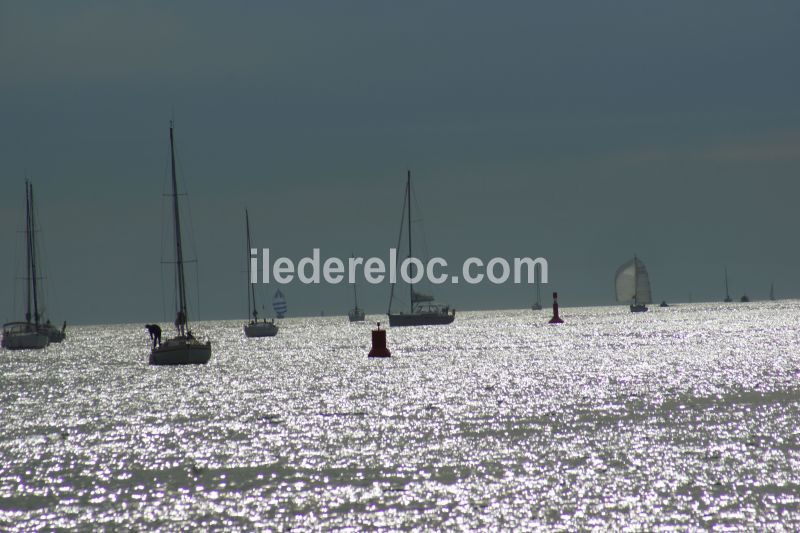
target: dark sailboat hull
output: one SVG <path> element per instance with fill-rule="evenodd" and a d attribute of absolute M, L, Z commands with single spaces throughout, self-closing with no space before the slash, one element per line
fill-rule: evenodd
<path fill-rule="evenodd" d="M 391 327 L 412 326 L 437 325 L 444 325 L 452 323 L 456 315 L 447 313 L 414 313 L 412 314 L 389 314 L 389 323 Z"/>
<path fill-rule="evenodd" d="M 211 357 L 211 342 L 202 343 L 194 339 L 188 339 L 184 337 L 176 337 L 167 341 L 156 348 L 151 352 L 149 360 L 149 365 L 178 365 L 207 364 Z"/>
<path fill-rule="evenodd" d="M 648 309 L 646 305 L 642 304 L 639 304 L 635 305 L 630 305 L 630 311 L 635 313 L 638 312 L 644 312 L 648 311 Z"/>

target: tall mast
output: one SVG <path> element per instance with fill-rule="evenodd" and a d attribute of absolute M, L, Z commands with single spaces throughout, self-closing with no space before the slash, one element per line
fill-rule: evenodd
<path fill-rule="evenodd" d="M 541 279 L 540 281 L 541 273 L 541 267 L 539 267 L 539 274 L 536 278 L 536 301 L 537 305 L 541 305 L 540 290 L 540 285 Z M 536 269 L 534 273 L 536 274 Z"/>
<path fill-rule="evenodd" d="M 254 285 L 251 280 L 250 254 L 251 246 L 251 242 L 249 222 L 249 215 L 246 208 L 246 225 L 247 247 L 247 281 L 249 286 L 247 294 L 248 294 L 248 316 L 251 316 L 251 310 L 254 311 L 252 314 L 254 320 L 257 320 L 257 308 L 255 296 Z M 252 308 L 251 305 L 251 300 L 252 302 Z"/>
<path fill-rule="evenodd" d="M 171 172 L 172 188 L 175 237 L 176 251 L 176 269 L 178 289 L 178 300 L 179 308 L 186 320 L 186 325 L 188 329 L 188 320 L 185 289 L 185 284 L 181 235 L 179 209 L 177 186 L 175 156 L 173 126 L 173 122 L 170 120 L 170 142 Z"/>
<path fill-rule="evenodd" d="M 728 280 L 727 267 L 725 267 L 725 284 L 726 296 L 726 300 L 729 300 L 730 298 L 729 293 Z"/>
<path fill-rule="evenodd" d="M 407 184 L 406 193 L 407 197 L 408 237 L 408 257 L 412 258 L 412 246 L 411 223 L 411 190 L 410 179 L 411 181 L 410 169 L 407 172 Z M 414 309 L 414 295 L 413 284 L 409 282 L 410 298 L 410 313 L 413 313 Z"/>
<path fill-rule="evenodd" d="M 637 259 L 636 255 L 634 255 L 634 305 L 638 305 L 638 268 Z"/>
<path fill-rule="evenodd" d="M 31 280 L 32 282 L 31 269 L 31 249 L 30 242 L 31 238 L 30 209 L 30 201 L 29 184 L 27 180 L 25 181 L 26 201 L 26 220 L 25 224 L 26 254 L 26 309 L 25 316 L 26 322 L 30 323 L 31 319 L 32 295 Z"/>
<path fill-rule="evenodd" d="M 354 293 L 354 303 L 356 311 L 358 309 L 357 292 L 357 284 L 354 279 L 353 287 Z M 352 254 L 351 255 L 354 259 L 354 254 Z"/>
<path fill-rule="evenodd" d="M 27 184 L 29 190 L 28 209 L 29 228 L 28 239 L 31 285 L 32 291 L 34 318 L 34 323 L 38 326 L 40 317 L 38 307 L 37 280 L 35 237 L 35 221 L 34 208 L 33 189 L 32 184 L 28 183 Z"/>

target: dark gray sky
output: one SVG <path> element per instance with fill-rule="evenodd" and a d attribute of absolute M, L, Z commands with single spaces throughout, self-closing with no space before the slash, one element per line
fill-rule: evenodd
<path fill-rule="evenodd" d="M 732 294 L 763 298 L 774 279 L 778 297 L 800 296 L 797 201 L 800 196 L 800 68 L 800 5 L 795 1 L 705 1 L 631 2 L 224 2 L 0 2 L 0 234 L 4 243 L 0 270 L 1 318 L 19 318 L 12 305 L 26 171 L 35 184 L 45 256 L 50 316 L 76 323 L 162 320 L 161 272 L 162 196 L 167 179 L 169 118 L 175 115 L 181 175 L 189 189 L 193 230 L 200 263 L 201 319 L 237 318 L 245 308 L 243 209 L 250 208 L 255 245 L 298 259 L 319 246 L 324 256 L 385 255 L 397 235 L 406 168 L 412 168 L 430 252 L 459 264 L 466 256 L 545 256 L 550 262 L 551 289 L 559 289 L 564 305 L 613 304 L 612 277 L 616 267 L 636 252 L 650 269 L 655 298 L 673 301 L 721 299 L 723 266 L 728 265 Z M 521 285 L 437 287 L 436 296 L 459 309 L 526 307 L 533 292 Z M 348 286 L 292 286 L 284 287 L 292 314 L 345 313 L 352 303 Z M 385 311 L 389 286 L 360 286 L 367 312 Z"/>

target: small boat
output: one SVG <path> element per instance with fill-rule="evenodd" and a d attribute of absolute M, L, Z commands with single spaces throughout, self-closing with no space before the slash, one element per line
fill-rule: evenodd
<path fill-rule="evenodd" d="M 539 272 L 536 276 L 536 302 L 531 305 L 531 310 L 537 311 L 543 309 L 541 302 L 541 287 L 540 283 L 541 279 L 540 277 L 541 273 L 541 268 L 539 265 L 538 268 Z"/>
<path fill-rule="evenodd" d="M 644 312 L 648 310 L 646 305 L 652 302 L 650 281 L 645 265 L 641 260 L 634 256 L 634 258 L 621 265 L 617 270 L 615 277 L 615 283 L 616 297 L 618 302 L 630 302 L 630 312 Z"/>
<path fill-rule="evenodd" d="M 745 294 L 741 296 L 740 301 L 740 302 L 745 303 L 750 302 L 750 301 L 749 297 Z"/>
<path fill-rule="evenodd" d="M 409 306 L 408 313 L 402 312 L 392 312 L 395 284 L 392 284 L 388 312 L 390 326 L 396 327 L 403 326 L 444 325 L 452 323 L 455 317 L 455 310 L 451 310 L 448 306 L 434 303 L 434 296 L 420 293 L 414 291 L 414 283 L 409 283 Z M 408 245 L 408 258 L 413 257 L 411 237 L 411 174 L 408 170 L 403 213 L 401 221 L 401 231 L 399 240 L 402 236 L 403 222 L 407 217 Z M 401 244 L 398 239 L 398 249 Z"/>
<path fill-rule="evenodd" d="M 278 332 L 278 327 L 272 319 L 269 323 L 264 318 L 261 323 L 258 320 L 258 314 L 255 293 L 255 284 L 251 278 L 251 264 L 250 260 L 251 244 L 249 217 L 248 211 L 246 209 L 246 237 L 247 267 L 247 282 L 249 287 L 247 291 L 248 299 L 248 315 L 253 317 L 249 323 L 243 326 L 244 332 L 246 337 L 274 337 Z"/>
<path fill-rule="evenodd" d="M 357 295 L 357 285 L 354 281 L 353 285 L 354 299 L 354 308 L 349 311 L 348 316 L 350 322 L 363 322 L 365 319 L 365 313 L 363 309 L 359 308 L 358 304 Z"/>
<path fill-rule="evenodd" d="M 51 342 L 59 342 L 64 339 L 64 328 L 51 336 L 51 332 L 48 328 L 49 321 L 44 323 L 41 311 L 43 307 L 40 303 L 39 278 L 37 271 L 37 259 L 36 230 L 32 184 L 26 180 L 26 223 L 25 227 L 26 255 L 26 309 L 24 321 L 12 322 L 3 325 L 2 347 L 12 350 L 23 349 L 43 349 Z"/>
<path fill-rule="evenodd" d="M 728 303 L 732 302 L 729 292 L 728 277 L 727 268 L 725 268 L 725 298 L 723 302 Z"/>
<path fill-rule="evenodd" d="M 284 295 L 279 288 L 274 295 L 272 305 L 275 313 L 278 318 L 283 318 L 288 310 L 287 303 Z"/>
<path fill-rule="evenodd" d="M 172 190 L 173 222 L 176 258 L 175 263 L 177 298 L 177 310 L 175 324 L 177 331 L 177 335 L 154 347 L 151 352 L 149 359 L 149 365 L 172 365 L 207 364 L 211 357 L 211 342 L 196 339 L 191 332 L 188 311 L 184 271 L 184 265 L 177 184 L 175 158 L 173 124 L 171 121 L 169 130 L 170 136 L 171 178 Z"/>
<path fill-rule="evenodd" d="M 661 305 L 660 303 L 659 307 L 664 308 L 669 307 L 669 304 L 664 300 L 662 300 Z"/>

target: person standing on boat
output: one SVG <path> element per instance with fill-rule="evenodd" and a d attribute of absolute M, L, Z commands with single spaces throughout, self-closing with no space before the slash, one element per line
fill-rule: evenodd
<path fill-rule="evenodd" d="M 153 342 L 153 349 L 155 349 L 157 345 L 161 345 L 161 329 L 159 325 L 153 324 L 149 324 L 145 326 L 149 333 L 150 337 Z"/>
<path fill-rule="evenodd" d="M 178 330 L 180 336 L 185 336 L 185 326 L 187 322 L 186 316 L 183 310 L 179 310 L 176 317 L 175 321 L 175 325 Z"/>

